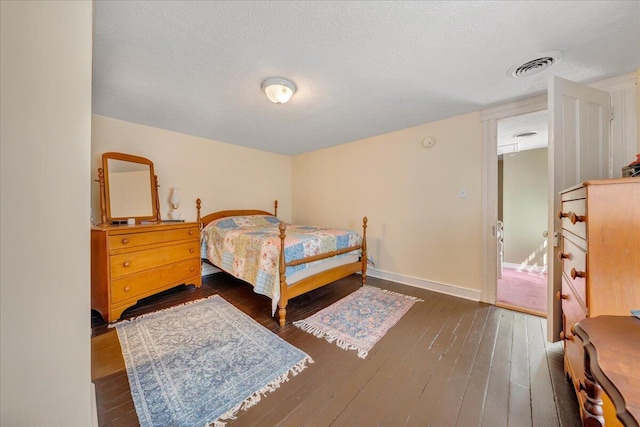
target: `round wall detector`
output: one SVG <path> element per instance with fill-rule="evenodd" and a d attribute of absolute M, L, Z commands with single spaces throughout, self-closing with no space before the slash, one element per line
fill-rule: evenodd
<path fill-rule="evenodd" d="M 436 142 L 436 140 L 435 138 L 431 136 L 424 137 L 421 143 L 422 147 L 426 149 L 430 148 L 434 146 Z"/>

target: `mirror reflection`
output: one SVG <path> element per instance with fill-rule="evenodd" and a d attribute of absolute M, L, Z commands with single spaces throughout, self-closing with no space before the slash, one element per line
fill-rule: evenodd
<path fill-rule="evenodd" d="M 148 217 L 153 216 L 153 207 L 151 194 L 150 167 L 149 165 L 113 159 L 108 159 L 108 176 L 110 200 L 110 209 L 111 217 L 122 217 L 126 218 L 139 217 Z"/>

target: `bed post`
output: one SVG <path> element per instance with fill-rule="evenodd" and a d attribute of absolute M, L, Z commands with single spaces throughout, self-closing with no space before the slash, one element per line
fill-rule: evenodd
<path fill-rule="evenodd" d="M 277 216 L 278 204 L 277 198 L 274 202 L 274 216 L 278 217 Z"/>
<path fill-rule="evenodd" d="M 199 222 L 201 221 L 201 199 L 199 198 L 197 198 L 196 203 L 197 213 L 197 217 L 196 221 Z"/>
<path fill-rule="evenodd" d="M 286 266 L 285 263 L 285 232 L 286 228 L 285 223 L 281 220 L 279 227 L 280 233 L 279 237 L 281 242 L 280 248 L 279 265 L 280 293 L 280 298 L 278 304 L 279 323 L 281 327 L 285 325 L 287 300 Z"/>
<path fill-rule="evenodd" d="M 366 283 L 366 275 L 368 262 L 367 261 L 367 251 L 366 234 L 367 224 L 368 220 L 366 216 L 363 219 L 363 235 L 361 252 L 362 272 L 362 285 L 364 286 Z"/>

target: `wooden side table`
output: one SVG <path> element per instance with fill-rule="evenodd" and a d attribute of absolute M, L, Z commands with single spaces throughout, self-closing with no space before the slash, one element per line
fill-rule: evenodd
<path fill-rule="evenodd" d="M 605 426 L 605 419 L 603 415 L 601 395 L 603 390 L 609 396 L 615 407 L 618 419 L 627 427 L 639 427 L 640 413 L 640 319 L 630 316 L 599 316 L 583 319 L 574 326 L 575 334 L 583 341 L 585 362 L 585 383 L 579 387 L 586 392 L 587 396 L 583 406 L 584 412 L 583 422 L 585 426 Z"/>

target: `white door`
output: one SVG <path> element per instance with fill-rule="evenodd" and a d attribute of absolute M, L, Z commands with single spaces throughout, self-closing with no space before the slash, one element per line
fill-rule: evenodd
<path fill-rule="evenodd" d="M 497 251 L 498 249 L 497 258 L 497 279 L 501 279 L 503 276 L 504 251 L 504 225 L 502 221 L 498 220 L 497 223 Z"/>
<path fill-rule="evenodd" d="M 560 208 L 560 191 L 591 179 L 598 179 L 610 177 L 610 93 L 553 76 L 550 80 L 548 92 L 549 134 L 549 204 L 548 230 L 552 230 L 560 237 L 561 223 L 555 215 Z M 557 257 L 560 239 L 550 232 L 548 239 L 548 308 L 547 327 L 548 339 L 553 342 L 559 340 L 559 334 L 562 328 L 562 318 L 561 303 L 554 297 L 561 288 L 562 271 L 560 262 Z"/>

